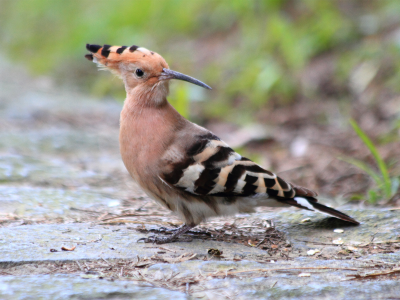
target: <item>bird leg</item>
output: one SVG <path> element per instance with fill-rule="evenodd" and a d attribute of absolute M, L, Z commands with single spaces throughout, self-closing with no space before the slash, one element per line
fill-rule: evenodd
<path fill-rule="evenodd" d="M 175 241 L 178 237 L 180 235 L 186 232 L 192 228 L 196 226 L 192 225 L 189 225 L 185 224 L 178 228 L 175 232 L 175 233 L 170 236 L 166 237 L 154 236 L 150 236 L 147 238 L 141 238 L 136 242 L 143 241 L 146 243 L 151 243 L 160 244 L 169 243 Z M 189 238 L 184 240 L 185 241 L 190 241 L 193 239 Z"/>

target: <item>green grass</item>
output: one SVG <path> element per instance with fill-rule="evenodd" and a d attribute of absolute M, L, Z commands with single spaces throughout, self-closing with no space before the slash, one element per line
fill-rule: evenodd
<path fill-rule="evenodd" d="M 375 186 L 367 191 L 369 203 L 374 204 L 379 201 L 384 202 L 388 201 L 398 192 L 400 183 L 400 177 L 396 176 L 390 176 L 389 170 L 388 166 L 382 158 L 374 144 L 364 131 L 359 126 L 355 121 L 351 119 L 350 123 L 353 129 L 368 149 L 374 159 L 376 166 L 370 165 L 360 160 L 352 158 L 341 158 L 341 160 L 348 162 L 360 169 L 370 176 L 374 180 Z"/>

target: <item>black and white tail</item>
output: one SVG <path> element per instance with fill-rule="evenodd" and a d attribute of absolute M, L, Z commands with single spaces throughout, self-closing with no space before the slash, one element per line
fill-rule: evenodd
<path fill-rule="evenodd" d="M 290 198 L 276 199 L 283 203 L 291 205 L 296 207 L 313 211 L 317 211 L 340 219 L 354 224 L 359 225 L 360 223 L 353 218 L 337 210 L 319 203 L 318 204 L 317 199 L 311 197 L 307 197 L 295 196 L 294 198 Z"/>

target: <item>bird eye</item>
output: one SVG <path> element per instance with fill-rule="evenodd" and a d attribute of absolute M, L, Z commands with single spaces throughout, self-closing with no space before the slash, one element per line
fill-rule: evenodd
<path fill-rule="evenodd" d="M 138 77 L 142 77 L 144 74 L 144 72 L 140 69 L 136 69 L 136 71 L 135 72 Z"/>

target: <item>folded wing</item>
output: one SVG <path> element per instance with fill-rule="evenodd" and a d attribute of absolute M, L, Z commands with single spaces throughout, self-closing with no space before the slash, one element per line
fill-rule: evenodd
<path fill-rule="evenodd" d="M 289 205 L 308 210 L 317 211 L 334 216 L 341 219 L 356 224 L 360 224 L 356 220 L 345 214 L 319 203 L 316 198 L 317 193 L 304 187 L 296 186 L 284 180 L 275 174 L 263 168 L 247 158 L 243 157 L 232 149 L 225 143 L 211 133 L 204 135 L 198 136 L 196 142 L 187 149 L 186 157 L 183 161 L 173 164 L 172 171 L 163 175 L 163 179 L 170 184 L 188 193 L 199 196 L 230 197 L 249 197 L 259 195 L 265 195 L 266 198 L 272 198 L 279 202 Z"/>
<path fill-rule="evenodd" d="M 316 193 L 305 188 L 294 186 L 276 175 L 237 153 L 224 142 L 214 135 L 210 133 L 202 136 L 198 136 L 198 140 L 187 150 L 185 163 L 179 163 L 174 166 L 174 170 L 168 174 L 164 174 L 165 181 L 189 193 L 197 195 L 223 197 L 241 196 L 246 197 L 257 194 L 266 194 L 270 197 L 292 198 L 295 196 L 316 197 Z"/>

